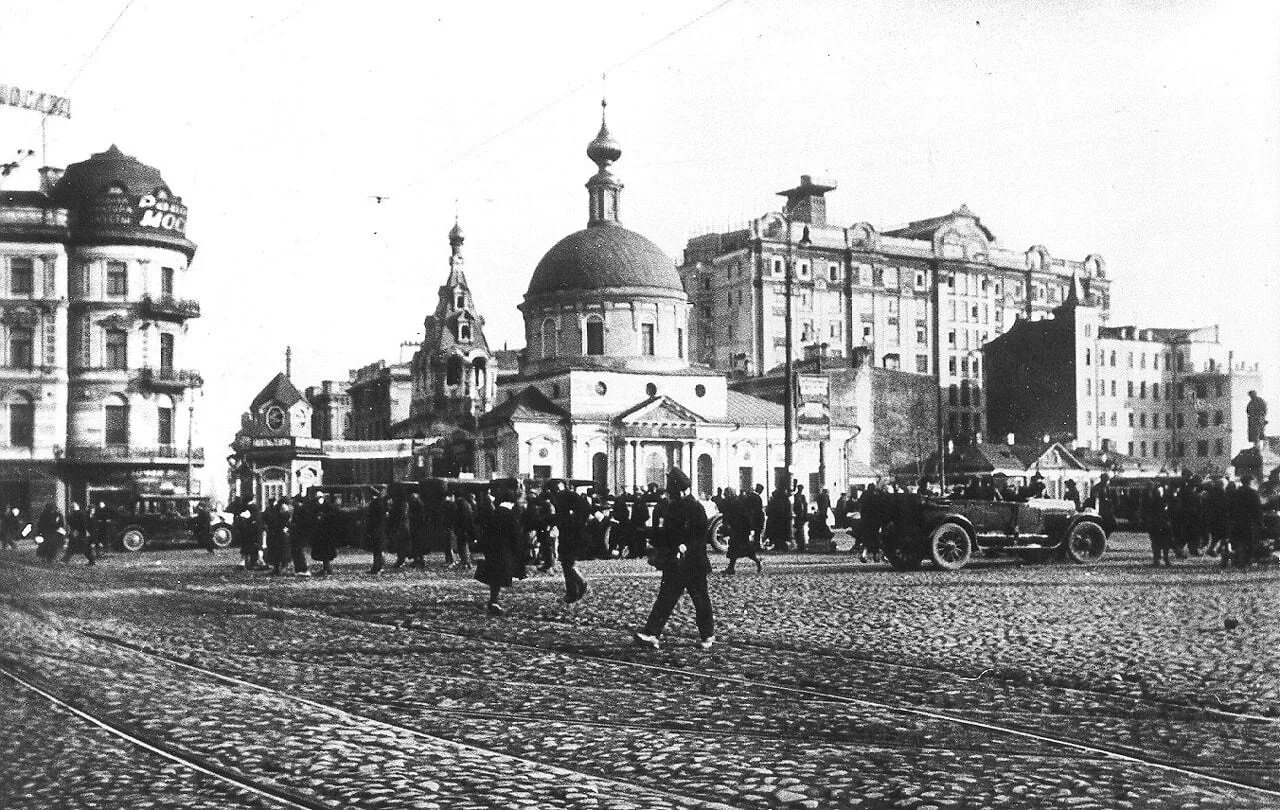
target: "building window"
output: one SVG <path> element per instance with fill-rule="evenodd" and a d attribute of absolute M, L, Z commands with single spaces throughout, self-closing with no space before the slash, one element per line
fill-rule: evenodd
<path fill-rule="evenodd" d="M 952 347 L 956 346 L 956 334 L 955 330 L 950 330 L 948 333 L 948 342 Z"/>
<path fill-rule="evenodd" d="M 32 259 L 16 257 L 10 260 L 10 294 L 14 296 L 31 296 L 34 291 L 34 263 Z"/>
<path fill-rule="evenodd" d="M 1185 426 L 1185 419 L 1183 413 L 1178 413 L 1176 421 L 1177 427 L 1179 429 L 1183 429 Z"/>
<path fill-rule="evenodd" d="M 773 259 L 772 273 L 775 277 L 783 275 L 784 265 L 783 260 L 778 258 Z"/>
<path fill-rule="evenodd" d="M 595 316 L 587 318 L 586 325 L 586 355 L 604 355 L 604 327 L 603 320 Z"/>
<path fill-rule="evenodd" d="M 113 395 L 107 402 L 105 406 L 105 443 L 110 446 L 120 446 L 129 444 L 128 415 L 128 406 L 124 399 L 118 395 Z"/>
<path fill-rule="evenodd" d="M 1199 440 L 1197 443 L 1197 457 L 1207 457 L 1209 454 L 1209 444 L 1208 440 Z"/>
<path fill-rule="evenodd" d="M 119 370 L 128 369 L 127 342 L 127 334 L 124 330 L 114 329 L 107 329 L 105 337 L 105 368 Z"/>
<path fill-rule="evenodd" d="M 1128 423 L 1129 427 L 1135 427 L 1135 414 L 1132 412 L 1128 412 Z"/>
<path fill-rule="evenodd" d="M 1224 455 L 1224 441 L 1221 439 L 1217 439 L 1215 442 L 1215 455 L 1220 456 Z"/>
<path fill-rule="evenodd" d="M 1154 400 L 1158 400 L 1160 397 L 1159 386 L 1159 382 L 1153 382 L 1151 390 L 1152 398 Z"/>
<path fill-rule="evenodd" d="M 894 370 L 899 370 L 900 366 L 900 359 L 898 354 L 886 354 L 883 359 L 883 364 L 884 368 Z"/>
<path fill-rule="evenodd" d="M 1134 381 L 1131 380 L 1127 382 L 1127 395 L 1129 398 L 1133 398 L 1135 394 L 1135 388 Z"/>
<path fill-rule="evenodd" d="M 1130 457 L 1135 455 L 1135 443 L 1129 440 L 1127 448 L 1127 453 Z"/>
<path fill-rule="evenodd" d="M 650 397 L 657 396 L 657 387 L 654 382 L 648 382 L 645 387 L 646 394 Z"/>
<path fill-rule="evenodd" d="M 1224 423 L 1224 414 L 1222 410 L 1216 410 L 1214 413 L 1213 425 L 1218 426 L 1222 426 Z"/>
<path fill-rule="evenodd" d="M 948 389 L 948 404 L 952 406 L 958 405 L 958 394 L 959 390 L 957 385 L 951 384 Z"/>
<path fill-rule="evenodd" d="M 1109 425 L 1114 428 L 1117 424 L 1117 413 L 1113 411 L 1110 415 Z"/>
<path fill-rule="evenodd" d="M 655 325 L 651 323 L 641 324 L 641 354 L 645 356 L 655 356 Z"/>
<path fill-rule="evenodd" d="M 174 288 L 175 270 L 171 267 L 161 267 L 161 294 L 165 297 L 173 297 L 174 293 Z"/>
<path fill-rule="evenodd" d="M 1085 358 L 1085 365 L 1087 366 L 1091 365 L 1091 349 L 1086 349 L 1085 355 L 1084 360 Z"/>
<path fill-rule="evenodd" d="M 927 331 L 923 328 L 917 328 L 916 333 L 916 342 L 923 345 L 927 343 Z"/>
<path fill-rule="evenodd" d="M 174 363 L 174 335 L 163 332 L 160 336 L 160 365 L 163 370 L 172 370 Z"/>
<path fill-rule="evenodd" d="M 1087 397 L 1092 395 L 1092 378 L 1085 378 L 1085 393 Z"/>
<path fill-rule="evenodd" d="M 1215 396 L 1219 398 L 1223 396 L 1223 391 L 1224 391 L 1222 382 L 1216 382 L 1215 385 Z"/>
<path fill-rule="evenodd" d="M 684 357 L 684 328 L 677 328 L 677 355 L 680 359 Z M 730 324 L 730 337 L 733 337 L 733 324 Z"/>
<path fill-rule="evenodd" d="M 831 264 L 829 267 L 829 272 L 828 279 L 833 282 L 838 281 L 840 277 L 839 266 L 835 264 Z"/>
<path fill-rule="evenodd" d="M 1084 415 L 1085 415 L 1085 423 L 1087 427 L 1092 425 L 1092 411 L 1086 411 Z"/>
<path fill-rule="evenodd" d="M 1147 389 L 1147 384 L 1144 380 L 1139 383 L 1139 399 L 1146 399 Z"/>
<path fill-rule="evenodd" d="M 158 445 L 172 445 L 174 436 L 173 411 L 171 407 L 160 406 L 157 410 L 158 422 L 157 439 Z"/>
<path fill-rule="evenodd" d="M 808 262 L 800 262 L 798 266 L 799 270 L 799 278 L 803 279 L 807 279 L 809 276 L 809 271 L 810 267 Z"/>
<path fill-rule="evenodd" d="M 957 359 L 955 356 L 951 356 L 948 361 L 949 371 L 950 374 L 955 375 L 957 372 Z"/>
<path fill-rule="evenodd" d="M 1110 394 L 1113 398 L 1117 396 L 1117 381 L 1113 379 L 1110 383 Z"/>
<path fill-rule="evenodd" d="M 915 277 L 915 285 L 917 289 L 923 289 L 926 285 L 926 274 L 921 271 L 917 271 Z"/>
<path fill-rule="evenodd" d="M 9 444 L 14 447 L 32 447 L 34 443 L 34 406 L 32 398 L 24 392 L 15 392 L 9 396 L 8 408 L 9 424 Z"/>
<path fill-rule="evenodd" d="M 872 327 L 868 325 L 863 327 L 863 341 L 870 341 L 872 338 Z"/>
<path fill-rule="evenodd" d="M 1144 440 L 1139 443 L 1139 454 L 1142 458 L 1147 456 L 1147 444 Z"/>
<path fill-rule="evenodd" d="M 1205 428 L 1209 426 L 1209 413 L 1206 411 L 1199 411 L 1197 414 L 1197 426 L 1201 428 Z"/>
<path fill-rule="evenodd" d="M 471 342 L 472 338 L 472 328 L 471 323 L 466 319 L 464 318 L 459 320 L 458 325 L 458 330 L 457 339 L 461 342 Z"/>
<path fill-rule="evenodd" d="M 457 385 L 461 382 L 463 370 L 463 362 L 461 357 L 457 355 L 451 355 L 446 364 L 446 385 L 452 386 Z"/>
<path fill-rule="evenodd" d="M 1139 415 L 1139 428 L 1147 428 L 1147 416 L 1144 412 Z"/>
<path fill-rule="evenodd" d="M 1176 457 L 1182 458 L 1186 456 L 1186 443 L 1182 441 L 1177 442 Z"/>
<path fill-rule="evenodd" d="M 27 327 L 16 326 L 9 329 L 9 367 L 27 369 L 33 368 L 34 352 L 34 329 Z"/>
<path fill-rule="evenodd" d="M 1111 351 L 1109 357 L 1109 364 L 1112 368 L 1116 366 L 1116 353 L 1113 351 Z"/>
<path fill-rule="evenodd" d="M 929 361 L 927 355 L 916 355 L 916 372 L 922 374 L 927 374 L 929 370 Z"/>
<path fill-rule="evenodd" d="M 542 345 L 542 356 L 545 358 L 551 358 L 556 356 L 557 352 L 557 346 L 556 325 L 554 319 L 549 318 L 543 321 L 541 337 Z"/>
<path fill-rule="evenodd" d="M 106 292 L 107 296 L 123 297 L 127 295 L 127 267 L 124 262 L 112 261 L 107 263 L 107 281 Z"/>

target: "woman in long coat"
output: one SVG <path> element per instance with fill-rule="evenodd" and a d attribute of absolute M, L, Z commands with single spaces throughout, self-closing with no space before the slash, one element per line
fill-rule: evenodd
<path fill-rule="evenodd" d="M 311 559 L 322 564 L 322 569 L 319 573 L 326 576 L 332 574 L 331 563 L 337 556 L 337 547 L 342 529 L 341 515 L 323 494 L 318 494 L 315 508 L 313 533 L 311 543 Z"/>
<path fill-rule="evenodd" d="M 489 599 L 486 610 L 492 615 L 501 615 L 505 612 L 499 603 L 501 588 L 511 588 L 514 579 L 523 579 L 526 575 L 526 565 L 522 545 L 523 524 L 522 517 L 523 504 L 518 487 L 514 481 L 500 480 L 490 486 L 497 503 L 481 534 L 481 549 L 484 554 L 484 561 L 476 568 L 475 579 L 489 586 Z"/>
<path fill-rule="evenodd" d="M 792 517 L 790 500 L 783 489 L 779 488 L 774 491 L 769 500 L 766 509 L 765 540 L 771 543 L 775 552 L 784 552 L 788 550 Z"/>

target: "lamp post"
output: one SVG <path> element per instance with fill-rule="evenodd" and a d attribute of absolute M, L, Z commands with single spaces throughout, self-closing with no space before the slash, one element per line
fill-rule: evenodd
<path fill-rule="evenodd" d="M 792 301 L 794 278 L 794 248 L 791 238 L 791 219 L 784 213 L 782 217 L 786 233 L 787 245 L 787 256 L 784 266 L 784 369 L 785 381 L 784 408 L 784 480 L 780 485 L 785 488 L 789 488 L 792 478 L 792 471 L 794 442 L 793 427 L 794 369 L 792 325 L 793 321 L 793 308 Z M 810 245 L 809 228 L 805 225 L 799 247 L 806 248 Z"/>

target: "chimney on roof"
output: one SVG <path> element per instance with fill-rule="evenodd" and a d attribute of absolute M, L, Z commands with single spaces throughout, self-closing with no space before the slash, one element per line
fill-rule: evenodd
<path fill-rule="evenodd" d="M 837 189 L 837 184 L 834 179 L 824 178 L 814 178 L 807 174 L 801 176 L 799 185 L 794 188 L 778 192 L 779 196 L 784 196 L 788 200 L 783 213 L 793 221 L 821 225 L 826 225 L 825 193 Z"/>

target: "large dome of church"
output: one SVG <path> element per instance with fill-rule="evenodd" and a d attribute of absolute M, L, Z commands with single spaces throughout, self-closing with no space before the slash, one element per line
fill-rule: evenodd
<path fill-rule="evenodd" d="M 597 291 L 605 289 L 641 287 L 656 288 L 684 295 L 683 285 L 672 260 L 655 244 L 647 238 L 612 221 L 598 223 L 566 236 L 547 252 L 535 269 L 526 296 L 578 291 Z"/>

